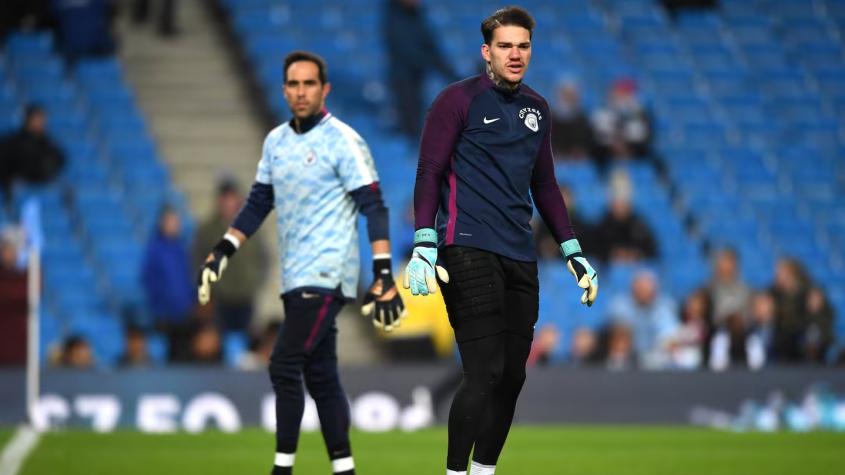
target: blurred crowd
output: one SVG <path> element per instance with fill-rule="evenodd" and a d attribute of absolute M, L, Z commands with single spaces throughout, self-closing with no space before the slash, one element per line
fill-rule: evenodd
<path fill-rule="evenodd" d="M 654 139 L 651 113 L 639 96 L 636 82 L 629 78 L 618 78 L 611 86 L 604 104 L 591 113 L 586 110 L 582 102 L 581 93 L 577 81 L 567 78 L 560 80 L 555 98 L 550 101 L 553 109 L 552 126 L 552 145 L 556 160 L 593 160 L 604 170 L 614 162 L 629 160 L 646 160 L 658 164 L 652 145 Z"/>
<path fill-rule="evenodd" d="M 186 239 L 180 215 L 173 207 L 165 206 L 161 211 L 157 227 L 148 240 L 141 264 L 140 280 L 149 310 L 142 315 L 125 315 L 124 352 L 118 363 L 120 367 L 145 367 L 162 363 L 211 365 L 230 364 L 247 369 L 260 367 L 268 361 L 278 327 L 278 322 L 272 322 L 258 329 L 254 323 L 255 301 L 258 290 L 267 277 L 268 263 L 267 250 L 259 236 L 249 241 L 227 268 L 227 278 L 216 285 L 214 302 L 202 307 L 197 304 L 195 271 L 233 220 L 243 203 L 244 195 L 232 178 L 223 178 L 218 185 L 215 210 L 196 230 L 192 240 Z M 54 366 L 84 368 L 98 366 L 90 343 L 82 335 L 72 334 L 50 353 L 50 361 Z M 225 360 L 226 338 L 243 342 L 235 360 Z"/>
<path fill-rule="evenodd" d="M 544 365 L 554 361 L 560 345 L 568 342 L 569 352 L 562 358 L 565 364 L 580 366 L 601 366 L 612 370 L 637 369 L 709 370 L 720 371 L 732 367 L 759 369 L 770 364 L 825 364 L 843 356 L 830 354 L 833 342 L 833 310 L 822 289 L 813 281 L 800 263 L 790 258 L 782 258 L 775 265 L 775 278 L 769 288 L 753 289 L 739 276 L 739 255 L 728 247 L 714 252 L 711 276 L 706 284 L 692 292 L 683 302 L 677 302 L 661 288 L 657 274 L 644 265 L 634 273 L 628 291 L 615 295 L 604 295 L 610 300 L 604 325 L 594 328 L 587 326 L 575 327 L 569 336 L 555 324 L 547 323 L 537 330 L 530 360 L 531 364 Z"/>

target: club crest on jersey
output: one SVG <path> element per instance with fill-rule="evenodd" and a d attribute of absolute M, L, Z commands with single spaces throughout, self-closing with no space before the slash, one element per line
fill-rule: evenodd
<path fill-rule="evenodd" d="M 304 161 L 306 166 L 311 166 L 315 164 L 317 160 L 317 158 L 316 154 L 313 150 L 309 150 L 306 155 Z"/>
<path fill-rule="evenodd" d="M 519 115 L 519 119 L 524 119 L 524 123 L 526 127 L 536 133 L 539 129 L 539 122 L 542 118 L 541 113 L 536 109 L 527 107 L 520 110 Z"/>

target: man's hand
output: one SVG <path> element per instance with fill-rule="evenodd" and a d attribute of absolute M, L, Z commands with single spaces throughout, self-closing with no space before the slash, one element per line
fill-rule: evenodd
<path fill-rule="evenodd" d="M 437 234 L 432 228 L 423 228 L 416 231 L 414 237 L 414 247 L 411 259 L 406 268 L 403 283 L 404 288 L 409 289 L 413 295 L 426 295 L 437 292 L 437 284 L 435 274 L 445 283 L 449 282 L 449 276 L 444 268 L 436 265 L 437 257 Z"/>
<path fill-rule="evenodd" d="M 371 317 L 375 327 L 389 332 L 400 325 L 401 321 L 406 315 L 405 307 L 394 281 L 391 268 L 391 259 L 389 255 L 383 256 L 376 255 L 373 260 L 374 281 L 364 298 L 361 310 L 363 315 Z"/>
<path fill-rule="evenodd" d="M 204 305 L 209 302 L 211 294 L 211 283 L 218 282 L 222 277 L 227 265 L 229 259 L 236 251 L 238 247 L 234 244 L 238 241 L 227 234 L 212 250 L 205 262 L 200 268 L 198 272 L 198 299 L 200 304 Z"/>
<path fill-rule="evenodd" d="M 585 289 L 580 301 L 589 307 L 593 304 L 597 296 L 598 288 L 598 282 L 597 273 L 583 256 L 580 245 L 576 239 L 571 239 L 561 244 L 561 250 L 567 263 L 567 267 L 570 272 L 576 279 L 577 284 L 580 288 Z"/>

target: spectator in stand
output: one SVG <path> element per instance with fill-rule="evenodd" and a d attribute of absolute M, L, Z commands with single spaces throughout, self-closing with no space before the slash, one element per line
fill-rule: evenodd
<path fill-rule="evenodd" d="M 747 334 L 747 330 L 745 323 L 741 314 L 733 314 L 727 316 L 719 327 L 714 328 L 714 332 L 710 345 L 710 368 L 715 371 L 721 371 L 732 365 L 736 365 L 745 364 L 749 359 L 749 355 L 746 338 Z"/>
<path fill-rule="evenodd" d="M 59 364 L 64 368 L 85 369 L 93 368 L 94 364 L 94 358 L 92 349 L 87 340 L 80 336 L 75 335 L 67 338 L 64 343 L 61 352 Z"/>
<path fill-rule="evenodd" d="M 642 103 L 637 94 L 637 86 L 635 81 L 631 79 L 620 79 L 614 83 L 609 94 L 607 104 L 593 115 L 593 123 L 597 144 L 597 158 L 601 164 L 607 165 L 610 161 L 647 158 L 652 156 L 652 139 L 653 131 L 650 113 Z"/>
<path fill-rule="evenodd" d="M 584 366 L 597 363 L 599 357 L 598 348 L 598 337 L 592 329 L 585 327 L 579 327 L 573 332 L 570 354 L 570 358 L 573 365 L 578 366 Z"/>
<path fill-rule="evenodd" d="M 632 186 L 629 175 L 623 170 L 617 170 L 611 175 L 609 187 L 610 201 L 609 209 L 593 231 L 594 240 L 593 251 L 599 258 L 606 262 L 636 262 L 646 258 L 653 258 L 657 255 L 654 237 L 649 225 L 633 210 L 631 202 Z"/>
<path fill-rule="evenodd" d="M 679 330 L 676 305 L 671 298 L 659 293 L 657 278 L 653 272 L 646 270 L 636 272 L 632 280 L 630 293 L 616 296 L 610 303 L 610 315 L 613 327 L 620 326 L 628 327 L 632 334 L 633 348 L 639 366 L 645 369 L 662 369 L 671 365 L 670 343 L 672 338 Z"/>
<path fill-rule="evenodd" d="M 190 352 L 185 359 L 179 361 L 193 364 L 210 365 L 217 365 L 222 363 L 222 349 L 221 336 L 219 331 L 215 325 L 211 323 L 203 323 L 196 326 L 191 337 L 190 348 Z"/>
<path fill-rule="evenodd" d="M 437 71 L 449 82 L 458 81 L 458 75 L 442 53 L 437 40 L 439 36 L 433 33 L 425 18 L 425 12 L 420 0 L 385 0 L 385 10 L 383 16 L 383 32 L 388 58 L 388 83 L 394 96 L 394 107 L 397 112 L 397 121 L 403 134 L 413 141 L 419 140 L 423 115 L 423 87 L 429 74 L 433 71 Z"/>
<path fill-rule="evenodd" d="M 560 185 L 559 190 L 565 201 L 571 225 L 580 238 L 583 253 L 592 256 L 593 254 L 593 242 L 594 238 L 592 226 L 585 220 L 577 209 L 577 203 L 568 187 L 564 185 Z M 533 219 L 532 221 L 538 258 L 542 260 L 560 259 L 560 246 L 551 234 L 546 224 L 541 219 Z"/>
<path fill-rule="evenodd" d="M 19 179 L 25 182 L 37 184 L 46 183 L 56 178 L 61 171 L 65 163 L 65 157 L 63 152 L 48 135 L 46 130 L 48 117 L 44 109 L 36 104 L 30 104 L 26 109 L 23 126 L 17 131 L 0 139 L 0 186 L 6 203 L 11 202 L 11 189 L 14 182 Z"/>
<path fill-rule="evenodd" d="M 757 292 L 752 296 L 749 314 L 750 326 L 748 331 L 747 342 L 749 358 L 749 365 L 754 368 L 761 367 L 772 359 L 774 329 L 775 323 L 775 302 L 770 292 Z"/>
<path fill-rule="evenodd" d="M 807 314 L 809 326 L 805 335 L 805 360 L 822 363 L 826 360 L 827 352 L 833 342 L 833 332 L 834 314 L 833 307 L 821 288 L 817 286 L 813 286 L 809 291 L 807 299 Z"/>
<path fill-rule="evenodd" d="M 709 336 L 709 326 L 710 304 L 707 293 L 703 290 L 697 290 L 690 295 L 684 303 L 681 315 L 682 322 L 675 333 L 669 340 L 669 350 L 672 359 L 671 366 L 678 369 L 692 370 L 700 368 L 705 360 Z"/>
<path fill-rule="evenodd" d="M 268 266 L 268 256 L 260 237 L 256 236 L 238 250 L 238 258 L 230 261 L 226 269 L 227 279 L 221 281 L 215 285 L 214 313 L 218 326 L 224 331 L 247 331 L 253 318 L 256 294 L 267 274 Z M 217 204 L 213 214 L 197 230 L 194 245 L 194 259 L 195 267 L 199 268 L 207 256 L 207 250 L 212 248 L 226 231 L 243 204 L 244 199 L 236 183 L 228 178 L 220 181 L 217 192 Z"/>
<path fill-rule="evenodd" d="M 151 7 L 154 2 L 159 4 L 158 12 L 157 31 L 163 37 L 173 37 L 179 34 L 176 25 L 176 18 L 177 0 L 162 0 L 159 2 L 148 0 L 134 0 L 132 11 L 132 19 L 134 23 L 139 25 L 145 23 L 149 20 Z"/>
<path fill-rule="evenodd" d="M 777 360 L 785 362 L 798 362 L 821 361 L 832 339 L 833 312 L 822 291 L 813 286 L 809 277 L 799 262 L 793 259 L 785 258 L 776 263 L 775 280 L 771 291 L 775 302 L 774 356 Z"/>
<path fill-rule="evenodd" d="M 713 275 L 707 289 L 712 307 L 712 324 L 717 327 L 724 324 L 729 315 L 738 315 L 744 320 L 749 307 L 751 291 L 744 281 L 740 277 L 738 268 L 739 260 L 737 253 L 733 249 L 725 248 L 718 251 L 715 255 L 714 262 Z"/>
<path fill-rule="evenodd" d="M 146 334 L 139 327 L 130 327 L 126 329 L 125 340 L 125 351 L 118 362 L 120 366 L 126 368 L 141 368 L 150 366 L 151 362 L 148 350 Z"/>
<path fill-rule="evenodd" d="M 555 159 L 564 160 L 587 160 L 594 154 L 596 145 L 592 125 L 589 118 L 582 105 L 578 86 L 573 80 L 563 80 L 558 88 L 558 96 L 553 110 L 552 123 L 552 145 Z"/>
<path fill-rule="evenodd" d="M 0 365 L 23 365 L 26 361 L 26 345 L 28 305 L 27 280 L 27 271 L 18 267 L 18 247 L 20 240 L 19 232 L 15 229 L 10 227 L 0 232 Z"/>
<path fill-rule="evenodd" d="M 172 360 L 183 358 L 190 335 L 190 324 L 196 301 L 195 282 L 192 275 L 187 247 L 181 237 L 181 220 L 176 210 L 166 205 L 160 215 L 158 229 L 148 243 L 142 263 L 142 283 L 153 318 L 156 329 L 167 336 L 169 343 L 169 354 Z"/>
<path fill-rule="evenodd" d="M 281 325 L 279 322 L 271 322 L 257 337 L 252 340 L 249 351 L 244 354 L 237 363 L 238 368 L 244 370 L 262 370 L 268 367 L 270 359 Z"/>
<path fill-rule="evenodd" d="M 87 57 L 110 56 L 115 53 L 116 43 L 113 32 L 113 20 L 117 11 L 115 0 L 51 0 L 52 10 L 57 26 L 57 43 L 66 59 L 71 62 Z"/>
<path fill-rule="evenodd" d="M 621 323 L 611 323 L 606 332 L 605 355 L 604 359 L 606 368 L 613 371 L 620 371 L 633 368 L 636 364 L 632 331 L 628 325 Z"/>
<path fill-rule="evenodd" d="M 51 19 L 49 5 L 49 0 L 3 0 L 0 4 L 0 46 L 3 43 L 6 37 L 11 31 L 20 29 L 27 30 L 43 30 L 48 29 L 51 25 Z"/>
<path fill-rule="evenodd" d="M 561 335 L 559 330 L 556 325 L 550 324 L 545 324 L 539 330 L 532 344 L 527 362 L 527 366 L 546 366 L 553 362 L 554 355 L 558 351 L 561 341 Z"/>

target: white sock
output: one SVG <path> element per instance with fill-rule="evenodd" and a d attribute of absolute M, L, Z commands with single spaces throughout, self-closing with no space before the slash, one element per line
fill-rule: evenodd
<path fill-rule="evenodd" d="M 471 475 L 494 475 L 495 471 L 495 465 L 487 465 L 481 464 L 473 460 L 471 464 L 471 469 L 470 471 Z"/>
<path fill-rule="evenodd" d="M 346 472 L 354 469 L 354 463 L 353 458 L 351 456 L 343 458 L 337 459 L 332 460 L 332 464 L 333 472 L 336 473 Z"/>
<path fill-rule="evenodd" d="M 294 463 L 295 455 L 296 454 L 276 453 L 274 463 L 275 466 L 286 467 L 292 467 Z"/>
<path fill-rule="evenodd" d="M 447 474 L 445 475 L 467 475 L 467 472 L 465 471 L 458 471 L 448 470 L 447 468 Z"/>

